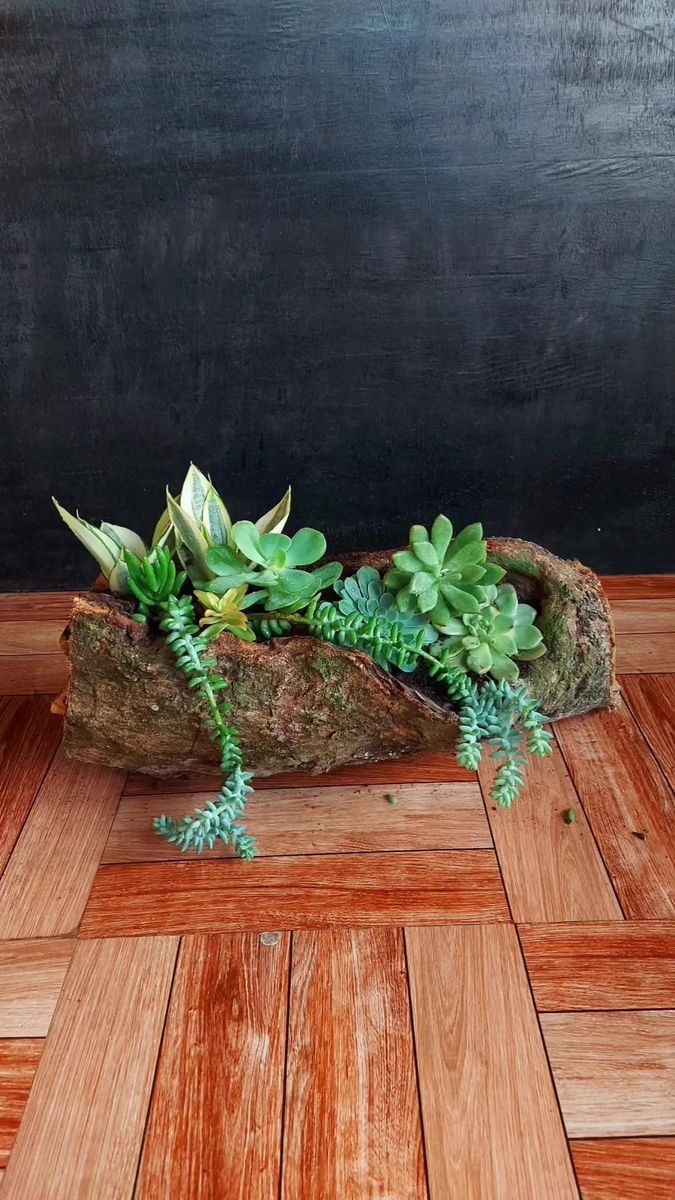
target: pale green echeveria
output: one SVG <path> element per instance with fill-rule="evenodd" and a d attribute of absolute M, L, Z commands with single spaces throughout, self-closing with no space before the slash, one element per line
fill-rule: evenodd
<path fill-rule="evenodd" d="M 477 523 L 467 526 L 454 537 L 452 522 L 441 514 L 433 524 L 430 536 L 425 526 L 413 525 L 410 531 L 409 549 L 393 554 L 393 567 L 385 574 L 384 583 L 396 596 L 399 611 L 427 613 L 431 622 L 439 631 L 458 613 L 476 614 L 487 602 L 486 587 L 496 585 L 506 574 L 502 568 L 487 561 L 487 549 L 481 524 Z"/>
<path fill-rule="evenodd" d="M 292 538 L 279 532 L 261 533 L 256 524 L 246 521 L 236 522 L 232 529 L 233 546 L 220 546 L 209 549 L 205 558 L 211 577 L 205 589 L 219 596 L 244 584 L 255 587 L 255 596 L 268 612 L 295 612 L 306 606 L 319 592 L 335 583 L 341 573 L 341 565 L 335 561 L 309 571 L 303 569 L 322 558 L 326 550 L 326 542 L 322 533 L 310 528 L 302 528 Z"/>
<path fill-rule="evenodd" d="M 399 628 L 405 641 L 415 642 L 423 630 L 423 645 L 429 645 L 437 641 L 438 635 L 425 614 L 410 612 L 402 612 L 398 609 L 393 593 L 386 591 L 379 573 L 374 567 L 362 566 L 355 575 L 335 582 L 335 591 L 339 598 L 337 608 L 346 615 L 357 613 L 368 619 L 375 617 Z M 376 662 L 388 670 L 390 664 L 383 650 L 372 654 Z M 416 658 L 401 669 L 408 672 L 415 670 L 417 663 Z"/>
<path fill-rule="evenodd" d="M 487 588 L 489 603 L 477 613 L 464 613 L 445 622 L 445 631 L 450 635 L 443 645 L 449 667 L 459 667 L 476 675 L 490 675 L 497 680 L 515 681 L 519 675 L 517 660 L 528 661 L 541 657 L 546 651 L 542 633 L 534 623 L 537 617 L 537 611 L 529 605 L 519 603 L 515 589 L 510 585 Z"/>
<path fill-rule="evenodd" d="M 98 529 L 77 514 L 73 516 L 52 497 L 55 506 L 64 522 L 95 559 L 112 592 L 121 596 L 131 596 L 128 567 L 125 558 L 125 550 L 129 550 L 140 560 L 144 559 L 147 553 L 147 547 L 140 536 L 128 528 L 103 521 Z"/>
<path fill-rule="evenodd" d="M 233 523 L 227 508 L 210 480 L 195 465 L 191 464 L 178 497 L 173 497 L 167 489 L 167 507 L 155 529 L 153 544 L 167 537 L 167 530 L 171 530 L 177 552 L 193 582 L 211 580 L 212 574 L 207 562 L 207 552 L 213 546 L 233 546 Z M 281 533 L 289 517 L 291 504 L 291 489 L 288 488 L 282 500 L 254 523 L 260 533 Z"/>

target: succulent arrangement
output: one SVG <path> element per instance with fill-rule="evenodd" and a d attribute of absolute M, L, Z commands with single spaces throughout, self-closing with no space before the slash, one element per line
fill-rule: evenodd
<path fill-rule="evenodd" d="M 476 770 L 487 742 L 499 764 L 492 795 L 498 805 L 509 807 L 523 786 L 526 756 L 549 754 L 551 738 L 520 674 L 519 663 L 533 660 L 547 652 L 534 607 L 520 603 L 502 568 L 489 561 L 481 524 L 471 524 L 456 534 L 448 518 L 440 514 L 430 529 L 413 524 L 407 549 L 395 553 L 383 578 L 374 567 L 363 566 L 343 580 L 340 562 L 323 562 L 327 541 L 319 531 L 304 527 L 290 537 L 283 531 L 290 515 L 291 492 L 255 522 L 233 519 L 210 479 L 192 464 L 178 496 L 167 491 L 166 505 L 149 545 L 132 530 L 103 521 L 98 528 L 54 502 L 65 523 L 94 556 L 111 592 L 132 600 L 134 621 L 151 624 L 166 640 L 178 668 L 199 698 L 211 735 L 218 745 L 223 784 L 213 802 L 179 822 L 161 815 L 154 823 L 159 833 L 184 850 L 212 848 L 218 840 L 230 845 L 241 858 L 252 858 L 256 847 L 242 820 L 251 782 L 225 693 L 229 684 L 218 672 L 211 642 L 224 632 L 246 641 L 300 633 L 370 655 L 381 668 L 410 674 L 422 668 L 455 706 L 459 717 L 458 762 L 469 769 Z"/>

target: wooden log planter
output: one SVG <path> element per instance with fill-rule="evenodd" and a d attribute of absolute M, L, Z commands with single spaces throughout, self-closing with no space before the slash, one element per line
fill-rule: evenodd
<path fill-rule="evenodd" d="M 259 775 L 299 769 L 322 773 L 340 765 L 395 758 L 426 750 L 453 750 L 459 723 L 454 708 L 421 670 L 410 676 L 383 670 L 370 657 L 304 636 L 279 637 L 268 642 L 246 643 L 224 633 L 212 644 L 220 671 L 226 679 L 247 766 Z M 103 592 L 78 595 L 62 643 L 72 666 L 65 698 L 65 748 L 73 758 L 163 777 L 218 764 L 218 749 L 210 738 L 194 693 L 190 692 L 162 638 L 131 620 L 132 605 Z M 489 558 L 505 568 L 521 599 L 537 607 L 548 654 L 522 666 L 521 672 L 542 711 L 554 719 L 614 706 L 618 695 L 614 666 L 614 634 L 609 608 L 597 576 L 579 563 L 564 561 L 532 543 L 513 539 L 490 539 Z M 381 569 L 391 558 L 390 552 L 344 558 L 345 575 L 366 563 Z"/>

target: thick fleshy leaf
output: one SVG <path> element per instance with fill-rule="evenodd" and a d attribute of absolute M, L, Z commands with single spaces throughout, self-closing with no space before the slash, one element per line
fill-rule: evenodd
<path fill-rule="evenodd" d="M 207 478 L 195 465 L 191 463 L 181 490 L 179 503 L 182 509 L 186 512 L 198 523 L 203 520 L 203 512 L 207 494 L 212 486 Z"/>
<path fill-rule="evenodd" d="M 484 674 L 490 671 L 493 661 L 490 649 L 485 643 L 481 643 L 478 648 L 470 651 L 467 656 L 467 666 L 473 672 L 479 674 Z"/>
<path fill-rule="evenodd" d="M 287 564 L 292 567 L 309 565 L 318 561 L 326 553 L 326 540 L 323 534 L 313 528 L 302 528 L 293 536 L 290 546 L 287 551 L 286 558 Z"/>
<path fill-rule="evenodd" d="M 396 604 L 399 611 L 403 613 L 408 613 L 417 611 L 417 598 L 411 594 L 409 587 L 405 587 L 398 591 L 396 598 Z"/>
<path fill-rule="evenodd" d="M 222 596 L 232 589 L 240 587 L 243 584 L 251 584 L 257 582 L 259 577 L 254 571 L 248 570 L 228 573 L 208 580 L 206 590 L 211 591 L 218 596 Z"/>
<path fill-rule="evenodd" d="M 167 505 L 176 537 L 176 549 L 183 565 L 188 572 L 192 580 L 208 580 L 213 574 L 207 563 L 208 543 L 198 523 L 167 491 Z"/>
<path fill-rule="evenodd" d="M 438 556 L 431 542 L 427 541 L 420 541 L 414 544 L 415 555 L 427 568 L 437 569 L 439 565 L 439 561 Z"/>
<path fill-rule="evenodd" d="M 448 602 L 453 610 L 460 613 L 476 613 L 480 611 L 480 604 L 474 595 L 452 584 L 441 584 L 441 593 Z"/>
<path fill-rule="evenodd" d="M 517 665 L 511 658 L 493 652 L 492 659 L 492 664 L 490 672 L 495 679 L 500 680 L 505 679 L 509 682 L 513 682 L 517 679 L 519 674 Z"/>
<path fill-rule="evenodd" d="M 232 538 L 236 546 L 244 557 L 263 566 L 267 565 L 267 560 L 260 546 L 260 534 L 255 524 L 249 521 L 237 521 L 232 528 Z"/>
<path fill-rule="evenodd" d="M 385 574 L 383 581 L 385 586 L 396 590 L 407 585 L 410 580 L 409 574 L 395 568 L 390 568 Z"/>
<path fill-rule="evenodd" d="M 511 632 L 513 628 L 513 619 L 505 614 L 499 613 L 493 618 L 492 627 L 495 633 Z"/>
<path fill-rule="evenodd" d="M 291 487 L 289 486 L 281 501 L 256 521 L 256 527 L 261 534 L 270 533 L 281 533 L 288 519 L 291 509 Z"/>
<path fill-rule="evenodd" d="M 208 549 L 206 559 L 209 567 L 217 576 L 233 571 L 239 571 L 247 568 L 248 564 L 233 547 L 217 545 Z"/>
<path fill-rule="evenodd" d="M 141 537 L 136 533 L 128 528 L 116 525 L 106 522 L 102 522 L 100 527 L 102 532 L 114 538 L 122 548 L 128 549 L 133 553 L 141 560 L 147 555 L 147 548 Z"/>
<path fill-rule="evenodd" d="M 417 595 L 417 604 L 420 612 L 424 613 L 431 612 L 434 608 L 439 598 L 438 586 L 432 582 L 428 588 Z"/>
<path fill-rule="evenodd" d="M 459 549 L 470 543 L 483 541 L 483 531 L 481 523 L 473 523 L 463 528 L 456 536 L 450 546 L 450 550 L 453 554 Z"/>
<path fill-rule="evenodd" d="M 123 558 L 120 558 L 113 568 L 108 577 L 108 584 L 113 594 L 125 597 L 131 595 L 131 589 L 129 585 L 129 572 L 127 564 Z"/>
<path fill-rule="evenodd" d="M 486 562 L 484 568 L 484 573 L 481 581 L 483 585 L 493 585 L 498 583 L 504 578 L 506 571 L 501 567 L 494 563 Z"/>
<path fill-rule="evenodd" d="M 429 541 L 429 536 L 426 527 L 420 524 L 416 524 L 411 527 L 409 533 L 409 543 L 414 546 L 419 542 Z"/>
<path fill-rule="evenodd" d="M 476 583 L 480 582 L 482 587 L 485 573 L 485 569 L 482 563 L 465 565 L 461 569 L 461 578 L 464 583 Z"/>
<path fill-rule="evenodd" d="M 392 557 L 392 561 L 398 570 L 408 575 L 412 575 L 424 569 L 424 564 L 418 559 L 414 553 L 405 550 L 394 553 Z"/>
<path fill-rule="evenodd" d="M 490 639 L 492 647 L 499 653 L 512 657 L 516 655 L 518 648 L 515 639 L 511 633 L 505 632 L 495 632 Z"/>
<path fill-rule="evenodd" d="M 61 506 L 56 499 L 52 497 L 54 504 L 62 519 L 67 526 L 95 559 L 103 574 L 108 578 L 115 565 L 121 556 L 119 544 L 109 535 L 91 525 L 78 515 L 74 516 Z"/>
<path fill-rule="evenodd" d="M 533 661 L 543 656 L 547 652 L 545 644 L 542 641 L 538 646 L 530 650 L 519 650 L 518 654 L 518 658 L 523 661 Z"/>
<path fill-rule="evenodd" d="M 440 563 L 442 563 L 448 547 L 452 539 L 453 533 L 453 529 L 452 522 L 441 513 L 434 521 L 431 532 L 431 541 L 436 551 Z"/>
<path fill-rule="evenodd" d="M 420 571 L 412 577 L 410 584 L 410 590 L 413 595 L 419 595 L 423 592 L 427 591 L 430 587 L 436 584 L 436 580 L 428 573 L 424 571 Z"/>
<path fill-rule="evenodd" d="M 333 585 L 338 581 L 342 571 L 342 564 L 338 562 L 330 562 L 315 569 L 312 573 L 315 583 L 317 591 Z"/>
<path fill-rule="evenodd" d="M 277 568 L 285 567 L 288 563 L 288 553 L 291 547 L 291 539 L 286 535 L 279 533 L 268 533 L 260 536 L 258 544 L 261 553 L 269 566 Z"/>
<path fill-rule="evenodd" d="M 452 544 L 446 555 L 445 564 L 448 568 L 457 569 L 472 564 L 477 564 L 485 561 L 487 550 L 484 542 L 475 539 L 455 548 L 455 543 Z"/>
<path fill-rule="evenodd" d="M 515 618 L 517 612 L 518 604 L 517 594 L 512 585 L 507 584 L 499 586 L 495 603 L 499 611 L 511 617 Z"/>
<path fill-rule="evenodd" d="M 449 636 L 461 636 L 466 632 L 466 628 L 461 620 L 451 615 L 450 611 L 441 598 L 440 598 L 431 615 L 434 625 L 443 633 Z"/>
<path fill-rule="evenodd" d="M 467 650 L 475 650 L 482 644 L 480 639 L 477 636 L 467 635 L 462 638 L 462 645 Z"/>
<path fill-rule="evenodd" d="M 518 650 L 531 650 L 540 645 L 543 640 L 543 636 L 540 630 L 532 625 L 515 627 L 515 640 Z"/>
<path fill-rule="evenodd" d="M 206 495 L 204 503 L 202 521 L 211 541 L 215 545 L 226 545 L 231 541 L 232 522 L 228 511 L 224 503 L 213 486 L 211 485 Z"/>
<path fill-rule="evenodd" d="M 536 620 L 538 615 L 536 609 L 529 605 L 520 603 L 517 607 L 514 625 L 519 626 L 530 625 Z"/>

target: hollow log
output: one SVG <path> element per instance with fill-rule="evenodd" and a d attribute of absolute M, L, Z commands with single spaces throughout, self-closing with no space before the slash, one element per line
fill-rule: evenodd
<path fill-rule="evenodd" d="M 396 758 L 429 749 L 453 749 L 458 733 L 457 713 L 421 670 L 410 676 L 386 672 L 368 656 L 303 636 L 276 638 L 269 642 L 245 643 L 224 633 L 212 645 L 221 675 L 228 680 L 234 722 L 240 734 L 247 765 L 259 775 L 299 769 L 320 772 L 345 764 Z M 63 644 L 72 666 L 65 701 L 65 748 L 71 757 L 163 777 L 218 763 L 218 756 L 195 693 L 189 690 L 161 636 L 131 620 L 131 604 L 97 591 L 76 597 Z M 539 547 L 520 540 L 494 539 L 489 542 L 489 558 L 505 567 L 521 598 L 537 606 L 548 653 L 544 658 L 523 665 L 522 673 L 544 713 L 556 719 L 614 705 L 617 695 L 614 667 L 614 636 L 609 608 L 596 575 L 580 564 L 563 561 Z M 391 556 L 382 553 L 344 559 L 346 574 L 367 562 L 381 569 Z"/>

